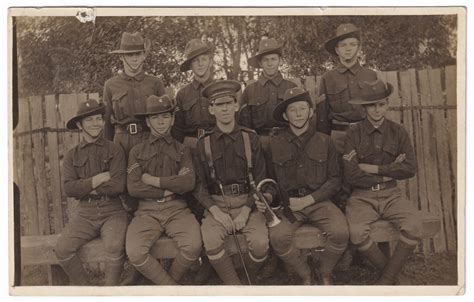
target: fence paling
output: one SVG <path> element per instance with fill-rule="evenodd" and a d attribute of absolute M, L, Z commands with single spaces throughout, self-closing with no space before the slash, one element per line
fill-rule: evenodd
<path fill-rule="evenodd" d="M 442 212 L 445 228 L 448 251 L 455 251 L 456 249 L 455 231 L 454 220 L 452 214 L 453 211 L 452 206 L 451 192 L 452 192 L 450 171 L 449 166 L 449 157 L 448 153 L 449 149 L 445 147 L 446 142 L 448 142 L 448 134 L 446 131 L 446 123 L 443 110 L 434 110 L 433 115 L 435 120 L 434 131 L 436 137 L 437 163 L 438 168 L 441 193 Z M 439 69 L 432 70 L 429 70 L 430 88 L 433 103 L 437 105 L 442 105 L 444 102 L 442 97 L 441 74 Z"/>
<path fill-rule="evenodd" d="M 452 178 L 457 180 L 457 126 L 456 128 L 457 120 L 457 114 L 456 110 L 448 110 L 447 113 L 448 142 L 450 158 L 450 166 L 452 173 Z M 456 106 L 456 66 L 449 66 L 445 68 L 446 105 Z M 453 185 L 453 191 L 452 196 L 454 208 L 454 212 L 457 208 L 457 202 L 456 187 L 457 186 Z M 456 212 L 453 213 L 455 221 L 457 219 Z"/>
<path fill-rule="evenodd" d="M 35 191 L 33 163 L 33 159 L 31 135 L 27 135 L 22 138 L 21 142 L 22 142 L 21 146 L 23 153 L 23 162 L 24 164 L 21 178 L 23 182 L 21 194 L 21 200 L 25 205 L 25 215 L 26 220 L 25 229 L 25 233 L 29 235 L 38 235 L 39 231 L 37 207 L 37 201 Z M 31 125 L 29 115 L 30 110 L 29 105 L 29 99 L 22 99 L 20 102 L 20 112 L 25 111 L 21 116 L 25 117 L 24 126 L 25 126 L 24 131 L 31 131 Z"/>
<path fill-rule="evenodd" d="M 46 193 L 46 187 L 45 152 L 44 133 L 36 133 L 32 134 L 34 161 L 34 183 L 36 191 L 37 209 L 38 217 L 39 233 L 45 235 L 50 233 L 49 215 L 48 206 L 48 199 Z M 42 112 L 43 106 L 42 101 L 42 97 L 30 97 L 31 117 L 31 122 L 32 130 L 38 129 L 43 127 L 43 117 Z"/>
<path fill-rule="evenodd" d="M 433 130 L 435 126 L 433 119 L 433 110 L 422 110 L 422 132 L 424 141 L 424 153 L 425 167 L 427 170 L 427 189 L 430 211 L 438 215 L 441 221 L 441 229 L 433 239 L 435 247 L 439 252 L 445 252 L 447 249 L 446 245 L 445 228 L 442 213 L 441 194 L 439 186 L 439 177 L 437 168 L 436 145 L 436 138 Z M 430 88 L 430 81 L 427 69 L 419 71 L 421 101 L 421 105 L 431 105 L 432 99 Z"/>
<path fill-rule="evenodd" d="M 54 224 L 53 224 L 55 233 L 59 233 L 62 229 L 63 225 L 62 213 L 61 184 L 58 138 L 58 133 L 54 132 L 50 132 L 47 134 L 49 157 L 49 161 L 51 172 L 51 177 L 52 203 Z M 49 95 L 45 97 L 46 121 L 46 126 L 53 128 L 58 128 L 57 115 L 57 108 L 55 95 Z"/>

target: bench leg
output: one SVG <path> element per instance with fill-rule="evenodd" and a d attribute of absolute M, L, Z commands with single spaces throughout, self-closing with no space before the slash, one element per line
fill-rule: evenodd
<path fill-rule="evenodd" d="M 68 285 L 69 283 L 69 278 L 68 276 L 61 267 L 60 265 L 54 264 L 55 265 L 50 265 L 48 271 L 48 277 L 49 285 Z"/>

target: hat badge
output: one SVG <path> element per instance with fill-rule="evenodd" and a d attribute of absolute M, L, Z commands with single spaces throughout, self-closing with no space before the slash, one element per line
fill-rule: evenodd
<path fill-rule="evenodd" d="M 90 107 L 90 103 L 88 102 L 87 101 L 85 105 L 87 106 L 85 107 Z"/>
<path fill-rule="evenodd" d="M 288 93 L 293 94 L 293 90 L 289 90 L 291 91 Z"/>

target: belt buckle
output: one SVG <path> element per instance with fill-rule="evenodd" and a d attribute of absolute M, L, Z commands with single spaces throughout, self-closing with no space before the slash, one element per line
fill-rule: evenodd
<path fill-rule="evenodd" d="M 165 198 L 167 197 L 163 197 L 159 199 L 156 199 L 156 202 L 159 203 L 164 203 L 165 202 Z"/>
<path fill-rule="evenodd" d="M 278 133 L 280 129 L 280 127 L 272 127 L 271 129 L 270 136 L 274 136 L 278 135 Z"/>
<path fill-rule="evenodd" d="M 239 190 L 239 185 L 237 184 L 232 184 L 231 186 L 231 190 L 232 194 L 237 195 L 239 195 L 240 189 Z"/>
<path fill-rule="evenodd" d="M 371 190 L 375 192 L 378 191 L 380 191 L 380 184 L 378 184 L 376 185 L 371 187 Z"/>
<path fill-rule="evenodd" d="M 138 133 L 138 128 L 136 123 L 131 123 L 128 125 L 129 129 L 129 133 L 133 135 Z"/>
<path fill-rule="evenodd" d="M 304 197 L 306 194 L 306 189 L 304 188 L 300 188 L 299 187 L 298 192 L 299 197 Z"/>
<path fill-rule="evenodd" d="M 204 136 L 205 134 L 205 130 L 201 128 L 198 128 L 197 131 L 197 137 L 198 139 Z"/>

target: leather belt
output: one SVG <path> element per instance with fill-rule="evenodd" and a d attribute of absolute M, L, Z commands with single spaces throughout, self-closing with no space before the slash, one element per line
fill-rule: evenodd
<path fill-rule="evenodd" d="M 160 199 L 142 199 L 142 201 L 149 202 L 163 203 L 166 202 L 174 200 L 178 198 L 178 196 L 177 194 L 174 194 L 167 196 Z"/>
<path fill-rule="evenodd" d="M 261 128 L 256 130 L 256 132 L 259 134 L 257 135 L 268 136 L 273 136 L 277 135 L 287 128 L 281 127 L 273 127 L 271 128 Z"/>
<path fill-rule="evenodd" d="M 355 126 L 361 122 L 353 122 L 352 123 L 346 122 L 342 122 L 335 120 L 333 120 L 331 124 L 331 130 L 341 131 L 345 131 Z"/>
<path fill-rule="evenodd" d="M 145 132 L 149 131 L 149 129 L 145 124 L 139 123 L 130 123 L 128 124 L 116 124 L 115 127 L 115 132 L 118 133 L 127 133 L 133 135 L 138 133 Z"/>
<path fill-rule="evenodd" d="M 90 202 L 95 201 L 109 201 L 110 199 L 110 197 L 108 196 L 100 195 L 90 194 L 92 195 L 87 195 L 81 198 L 80 197 L 80 201 Z"/>
<path fill-rule="evenodd" d="M 308 195 L 314 192 L 309 189 L 305 188 L 300 188 L 298 189 L 293 189 L 288 191 L 288 196 L 291 197 L 303 197 Z"/>
<path fill-rule="evenodd" d="M 225 195 L 239 195 L 248 194 L 250 193 L 250 189 L 248 184 L 246 183 L 242 184 L 238 183 L 237 184 L 223 185 L 224 196 Z M 216 195 L 220 195 L 222 194 L 220 189 L 218 185 L 215 185 L 211 187 L 210 192 L 211 194 Z"/>
<path fill-rule="evenodd" d="M 377 184 L 369 188 L 360 188 L 358 189 L 364 190 L 368 190 L 376 192 L 377 191 L 393 188 L 397 186 L 397 181 L 395 180 L 390 180 L 390 181 Z"/>

